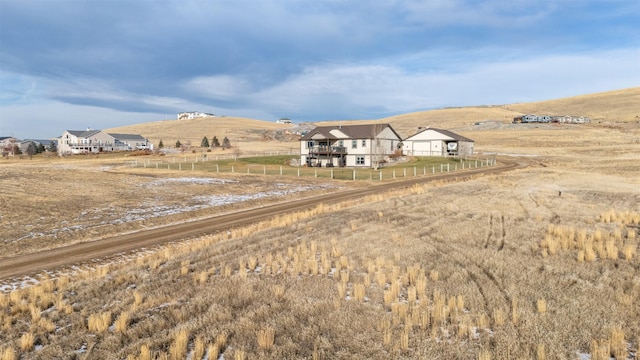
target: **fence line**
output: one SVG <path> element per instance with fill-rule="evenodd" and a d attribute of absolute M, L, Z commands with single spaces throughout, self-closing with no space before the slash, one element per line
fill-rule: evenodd
<path fill-rule="evenodd" d="M 342 180 L 361 180 L 380 181 L 401 178 L 423 176 L 481 167 L 494 166 L 498 163 L 492 158 L 480 160 L 462 160 L 453 164 L 445 163 L 437 165 L 409 166 L 398 166 L 381 168 L 376 170 L 369 168 L 326 168 L 254 164 L 233 164 L 221 165 L 212 161 L 207 163 L 193 158 L 182 157 L 182 161 L 176 162 L 176 157 L 166 162 L 147 159 L 141 161 L 128 159 L 127 163 L 132 167 L 137 167 L 163 169 L 179 171 L 221 172 L 242 173 L 260 175 L 270 175 L 308 177 Z M 190 162 L 187 160 L 195 160 Z"/>

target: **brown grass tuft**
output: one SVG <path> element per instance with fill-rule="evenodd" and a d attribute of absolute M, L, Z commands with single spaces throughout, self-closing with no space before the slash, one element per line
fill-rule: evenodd
<path fill-rule="evenodd" d="M 107 330 L 111 323 L 111 312 L 106 312 L 90 315 L 88 321 L 88 327 L 89 331 L 96 333 L 101 333 Z"/>
<path fill-rule="evenodd" d="M 32 333 L 28 332 L 29 333 L 24 333 L 20 338 L 20 349 L 24 352 L 29 351 L 33 348 L 34 342 L 34 337 Z"/>
<path fill-rule="evenodd" d="M 276 330 L 271 327 L 267 327 L 258 331 L 257 339 L 258 345 L 261 349 L 268 350 L 272 348 L 274 344 L 275 336 L 275 331 Z"/>

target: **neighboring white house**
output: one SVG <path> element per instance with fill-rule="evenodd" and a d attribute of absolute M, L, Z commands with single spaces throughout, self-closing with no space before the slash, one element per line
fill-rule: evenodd
<path fill-rule="evenodd" d="M 66 130 L 61 136 L 57 138 L 58 142 L 57 150 L 60 155 L 107 152 L 141 150 L 153 150 L 153 145 L 146 139 L 140 135 L 134 134 L 112 134 L 97 130 L 88 129 L 84 131 Z"/>
<path fill-rule="evenodd" d="M 401 138 L 389 124 L 363 124 L 365 125 L 320 126 L 313 129 L 304 135 L 300 141 L 301 163 L 310 166 L 341 167 L 347 166 L 358 167 L 378 167 L 390 155 L 401 147 Z"/>
<path fill-rule="evenodd" d="M 180 120 L 185 120 L 198 118 L 207 117 L 215 117 L 215 115 L 206 113 L 192 111 L 190 112 L 184 112 L 177 114 L 177 119 Z"/>
<path fill-rule="evenodd" d="M 288 118 L 281 118 L 277 120 L 276 119 L 276 123 L 281 124 L 292 124 L 292 120 Z"/>
<path fill-rule="evenodd" d="M 410 136 L 403 141 L 403 154 L 411 156 L 459 156 L 464 157 L 473 155 L 474 149 L 474 141 L 472 140 L 447 130 L 424 127 L 426 128 L 419 128 L 418 132 Z"/>

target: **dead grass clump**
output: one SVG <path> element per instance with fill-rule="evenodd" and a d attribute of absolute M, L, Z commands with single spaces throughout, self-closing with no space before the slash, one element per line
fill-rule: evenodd
<path fill-rule="evenodd" d="M 40 329 L 48 333 L 52 332 L 56 329 L 56 325 L 54 324 L 52 320 L 45 318 L 41 318 L 38 323 L 37 325 L 37 329 Z"/>
<path fill-rule="evenodd" d="M 88 327 L 89 331 L 96 333 L 102 333 L 106 331 L 109 327 L 111 323 L 111 312 L 106 312 L 90 315 L 88 321 Z"/>
<path fill-rule="evenodd" d="M 189 332 L 185 329 L 180 329 L 177 333 L 173 342 L 170 347 L 169 352 L 170 358 L 173 360 L 177 360 L 184 359 L 185 357 L 189 340 Z"/>
<path fill-rule="evenodd" d="M 545 348 L 544 344 L 538 344 L 536 348 L 536 359 L 539 360 L 545 360 L 546 358 L 545 352 Z"/>
<path fill-rule="evenodd" d="M 365 290 L 365 285 L 363 284 L 354 284 L 353 287 L 353 294 L 356 301 L 363 302 L 365 298 L 366 291 Z"/>
<path fill-rule="evenodd" d="M 488 350 L 483 349 L 483 350 L 480 351 L 477 356 L 477 360 L 491 360 L 491 352 Z"/>
<path fill-rule="evenodd" d="M 17 358 L 17 356 L 13 348 L 9 347 L 5 348 L 0 348 L 0 352 L 1 360 L 16 360 Z"/>
<path fill-rule="evenodd" d="M 258 331 L 257 339 L 258 345 L 261 349 L 268 350 L 269 350 L 273 347 L 275 338 L 275 331 L 276 330 L 271 327 L 267 327 Z"/>
<path fill-rule="evenodd" d="M 247 355 L 245 351 L 242 349 L 235 349 L 234 354 L 234 360 L 245 360 L 247 359 Z"/>
<path fill-rule="evenodd" d="M 220 351 L 220 348 L 218 344 L 210 344 L 207 349 L 207 355 L 209 359 L 218 359 Z"/>
<path fill-rule="evenodd" d="M 127 330 L 130 318 L 130 313 L 125 311 L 120 314 L 116 320 L 114 325 L 115 327 L 115 331 L 120 333 L 124 333 Z"/>
<path fill-rule="evenodd" d="M 620 212 L 613 209 L 611 209 L 608 211 L 600 214 L 600 221 L 606 223 L 610 223 L 617 222 L 625 225 L 629 225 L 640 224 L 640 213 L 633 211 L 627 210 Z"/>
<path fill-rule="evenodd" d="M 636 253 L 636 246 L 630 244 L 623 246 L 623 253 L 625 260 L 629 261 L 632 260 Z"/>
<path fill-rule="evenodd" d="M 21 335 L 20 340 L 20 349 L 24 352 L 29 351 L 33 348 L 34 342 L 34 337 L 32 333 L 28 332 Z"/>
<path fill-rule="evenodd" d="M 193 353 L 191 358 L 197 360 L 202 359 L 205 353 L 205 343 L 201 336 L 197 336 L 194 342 L 194 344 Z"/>

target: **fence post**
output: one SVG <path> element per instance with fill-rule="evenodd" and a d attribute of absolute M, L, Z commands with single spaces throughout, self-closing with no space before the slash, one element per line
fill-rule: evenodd
<path fill-rule="evenodd" d="M 219 164 L 216 164 L 216 172 L 219 172 Z"/>
<path fill-rule="evenodd" d="M 433 165 L 432 168 L 432 174 L 435 174 L 435 165 Z"/>
<path fill-rule="evenodd" d="M 316 179 L 318 177 L 317 172 L 317 168 L 314 168 L 314 175 Z"/>
<path fill-rule="evenodd" d="M 393 179 L 397 178 L 396 177 L 395 169 L 393 169 Z"/>
<path fill-rule="evenodd" d="M 415 166 L 414 167 L 414 174 L 413 175 L 414 177 L 417 176 L 417 170 Z"/>
<path fill-rule="evenodd" d="M 440 167 L 440 171 L 442 174 L 443 170 L 443 165 L 445 164 L 441 164 Z"/>
<path fill-rule="evenodd" d="M 408 176 L 405 174 L 407 173 L 406 168 L 403 168 L 403 177 L 404 177 Z"/>
<path fill-rule="evenodd" d="M 356 180 L 356 171 L 357 170 L 353 169 L 353 180 Z"/>
<path fill-rule="evenodd" d="M 179 169 L 181 172 L 182 168 L 181 167 L 182 163 L 179 163 Z"/>
<path fill-rule="evenodd" d="M 234 165 L 231 165 L 231 172 L 234 173 Z"/>
<path fill-rule="evenodd" d="M 192 163 L 192 171 L 195 170 L 194 163 Z"/>
<path fill-rule="evenodd" d="M 250 174 L 250 168 L 251 167 L 247 166 L 247 174 Z"/>
<path fill-rule="evenodd" d="M 451 171 L 450 170 L 450 166 L 449 165 L 451 164 L 447 163 L 447 172 Z"/>
<path fill-rule="evenodd" d="M 283 168 L 284 167 L 280 166 L 280 174 L 282 177 L 283 173 Z"/>
<path fill-rule="evenodd" d="M 330 174 L 332 180 L 333 178 L 334 180 L 334 171 L 332 167 Z"/>
<path fill-rule="evenodd" d="M 297 171 L 297 176 L 300 177 L 300 169 L 298 166 Z"/>
<path fill-rule="evenodd" d="M 156 163 L 156 169 L 160 168 L 159 167 L 159 163 Z"/>
<path fill-rule="evenodd" d="M 380 171 L 379 174 L 380 181 L 382 181 L 383 178 L 382 171 Z"/>
<path fill-rule="evenodd" d="M 458 170 L 458 166 L 456 162 L 454 170 L 457 171 Z"/>
<path fill-rule="evenodd" d="M 266 175 L 266 165 L 263 165 L 263 174 Z"/>
<path fill-rule="evenodd" d="M 423 175 L 426 175 L 426 166 L 424 166 L 423 169 Z"/>
<path fill-rule="evenodd" d="M 475 162 L 475 166 L 477 169 L 478 165 L 478 161 L 476 158 Z"/>

